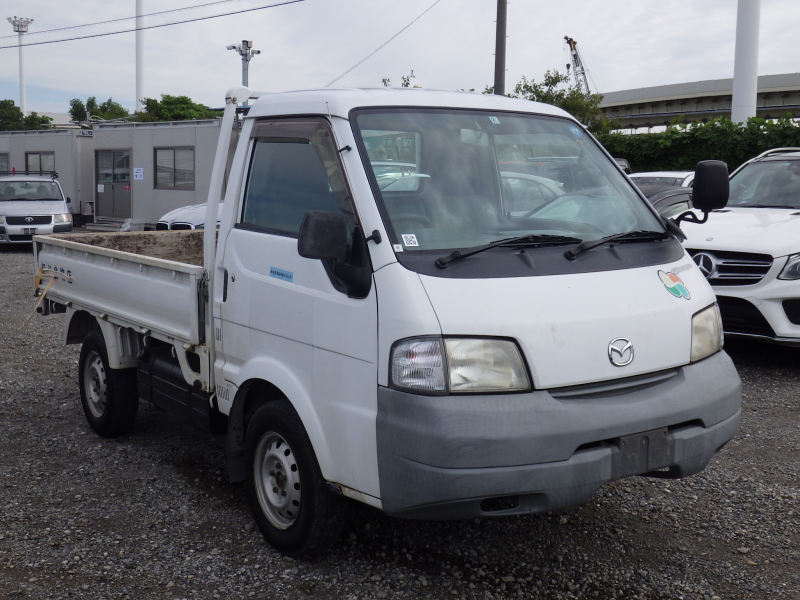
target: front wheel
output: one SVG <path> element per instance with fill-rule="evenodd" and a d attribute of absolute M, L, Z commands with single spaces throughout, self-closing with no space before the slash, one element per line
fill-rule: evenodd
<path fill-rule="evenodd" d="M 138 393 L 136 369 L 109 369 L 107 352 L 103 334 L 99 331 L 94 331 L 87 337 L 82 346 L 79 361 L 79 383 L 82 406 L 87 420 L 94 431 L 104 437 L 115 437 L 129 433 L 134 424 L 138 406 Z"/>
<path fill-rule="evenodd" d="M 246 491 L 250 507 L 257 525 L 266 541 L 282 553 L 292 556 L 311 556 L 327 550 L 340 535 L 344 523 L 345 500 L 331 489 L 322 476 L 312 446 L 298 415 L 288 401 L 280 400 L 266 405 L 257 411 L 248 426 L 245 442 L 245 454 L 249 471 L 246 481 Z"/>

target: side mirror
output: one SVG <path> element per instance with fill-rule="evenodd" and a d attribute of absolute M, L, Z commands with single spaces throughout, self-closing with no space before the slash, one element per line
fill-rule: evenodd
<path fill-rule="evenodd" d="M 696 166 L 692 197 L 692 202 L 694 208 L 706 213 L 716 209 L 724 208 L 727 204 L 729 196 L 729 176 L 726 163 L 720 161 L 708 160 L 699 162 Z"/>
<path fill-rule="evenodd" d="M 71 204 L 71 200 L 68 196 L 66 199 L 66 203 L 69 204 Z"/>
<path fill-rule="evenodd" d="M 346 259 L 347 245 L 347 224 L 344 214 L 322 211 L 311 211 L 306 213 L 300 226 L 298 242 L 298 252 L 301 257 L 312 259 L 332 260 L 336 264 L 344 263 Z"/>

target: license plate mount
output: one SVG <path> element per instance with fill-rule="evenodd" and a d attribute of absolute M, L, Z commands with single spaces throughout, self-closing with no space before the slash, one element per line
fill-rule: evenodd
<path fill-rule="evenodd" d="M 674 463 L 674 440 L 670 439 L 667 428 L 660 428 L 640 433 L 621 437 L 618 442 L 619 452 L 619 461 L 620 477 L 634 476 L 669 467 Z"/>
<path fill-rule="evenodd" d="M 23 228 L 23 234 L 28 235 L 35 235 L 37 229 L 35 228 Z"/>

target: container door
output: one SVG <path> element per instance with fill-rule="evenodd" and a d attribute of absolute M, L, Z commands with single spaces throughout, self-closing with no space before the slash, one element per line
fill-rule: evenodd
<path fill-rule="evenodd" d="M 123 219 L 131 217 L 130 166 L 130 149 L 122 150 L 102 150 L 96 151 L 96 212 L 97 216 Z"/>

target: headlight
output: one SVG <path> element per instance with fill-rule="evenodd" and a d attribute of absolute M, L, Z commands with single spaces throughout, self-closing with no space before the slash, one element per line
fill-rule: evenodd
<path fill-rule="evenodd" d="M 4 224 L 5 222 L 5 217 L 4 215 L 0 215 L 0 224 Z"/>
<path fill-rule="evenodd" d="M 488 338 L 436 338 L 432 337 L 403 340 L 394 345 L 391 358 L 391 383 L 393 387 L 426 393 L 484 393 L 526 391 L 531 389 L 527 371 L 517 346 L 513 341 Z"/>
<path fill-rule="evenodd" d="M 63 214 L 57 214 L 53 216 L 53 223 L 67 223 L 71 221 L 71 215 L 70 213 L 67 213 Z"/>
<path fill-rule="evenodd" d="M 789 257 L 785 266 L 779 275 L 777 279 L 788 280 L 795 280 L 800 279 L 800 254 L 794 254 Z"/>
<path fill-rule="evenodd" d="M 714 304 L 695 314 L 692 319 L 691 362 L 695 362 L 707 357 L 717 352 L 722 349 L 724 337 L 720 312 L 717 303 Z"/>

